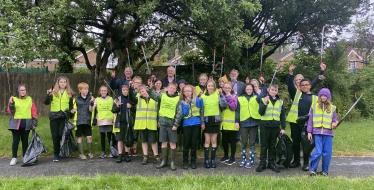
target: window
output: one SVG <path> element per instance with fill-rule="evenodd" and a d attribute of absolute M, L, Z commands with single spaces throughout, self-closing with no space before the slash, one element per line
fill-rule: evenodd
<path fill-rule="evenodd" d="M 349 61 L 348 69 L 351 70 L 357 69 L 356 68 L 356 64 L 355 66 L 356 61 L 352 60 L 353 61 Z"/>

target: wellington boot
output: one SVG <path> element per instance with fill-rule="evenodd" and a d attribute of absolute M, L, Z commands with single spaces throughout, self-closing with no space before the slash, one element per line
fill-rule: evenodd
<path fill-rule="evenodd" d="M 155 167 L 158 169 L 162 168 L 166 166 L 168 161 L 167 158 L 168 160 L 168 153 L 167 155 L 168 149 L 169 148 L 161 148 L 162 158 L 162 160 L 160 164 Z"/>

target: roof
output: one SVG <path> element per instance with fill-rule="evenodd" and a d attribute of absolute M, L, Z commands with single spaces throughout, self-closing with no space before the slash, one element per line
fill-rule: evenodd
<path fill-rule="evenodd" d="M 87 54 L 92 51 L 94 51 L 94 48 L 91 49 L 87 51 L 86 50 L 86 54 Z M 75 58 L 77 59 L 83 56 L 83 54 L 81 53 Z"/>
<path fill-rule="evenodd" d="M 361 57 L 363 56 L 360 56 L 353 48 L 348 54 L 348 58 L 353 52 L 360 60 L 365 60 Z"/>
<path fill-rule="evenodd" d="M 58 59 L 35 59 L 31 61 L 40 62 L 45 62 L 43 61 L 48 62 L 58 62 Z"/>
<path fill-rule="evenodd" d="M 293 53 L 292 51 L 286 51 L 284 52 L 273 54 L 269 57 L 277 61 L 282 61 L 288 57 L 294 54 Z"/>

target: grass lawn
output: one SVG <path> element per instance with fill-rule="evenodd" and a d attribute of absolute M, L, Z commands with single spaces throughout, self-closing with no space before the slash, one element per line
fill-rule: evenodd
<path fill-rule="evenodd" d="M 372 121 L 366 120 L 362 120 L 353 123 L 349 122 L 342 123 L 335 132 L 335 136 L 333 140 L 333 156 L 374 156 L 374 130 L 373 126 Z M 0 123 L 2 127 L 2 132 L 0 138 L 0 144 L 4 146 L 0 146 L 0 157 L 5 157 L 9 158 L 11 154 L 11 147 L 12 139 L 11 132 L 7 130 L 9 116 L 0 116 Z M 39 125 L 36 130 L 37 132 L 48 149 L 48 153 L 42 154 L 42 156 L 51 156 L 53 153 L 53 149 L 50 131 L 49 126 L 49 121 L 47 117 L 40 117 L 39 120 Z M 97 127 L 93 127 L 93 147 L 95 156 L 97 156 L 101 153 L 100 142 L 100 134 Z M 141 155 L 141 145 L 139 142 L 138 147 L 138 154 Z M 198 151 L 198 156 L 203 158 L 203 151 Z M 290 136 L 290 129 L 288 126 L 286 129 L 286 133 Z M 260 147 L 261 146 L 257 145 L 257 150 L 258 156 L 260 151 Z M 221 156 L 223 153 L 222 149 L 218 152 L 218 156 Z M 19 148 L 19 155 L 21 155 L 21 148 Z M 74 157 L 77 153 L 76 152 L 72 154 Z M 239 156 L 239 150 L 237 152 L 237 156 Z M 180 151 L 177 155 L 181 156 Z M 241 148 L 238 144 L 238 150 Z"/>
<path fill-rule="evenodd" d="M 29 178 L 0 178 L 0 189 L 79 189 L 83 190 L 88 189 L 129 189 L 133 190 L 140 189 L 226 189 L 230 189 L 234 190 L 239 189 L 312 189 L 316 190 L 321 189 L 372 189 L 374 182 L 374 178 L 358 178 L 350 179 L 343 177 L 330 178 L 324 177 L 277 177 L 255 176 L 215 175 L 217 176 L 185 175 L 181 177 L 169 176 L 156 176 L 152 177 L 132 176 L 126 176 L 115 174 L 114 175 L 104 176 L 99 175 L 92 177 L 70 176 L 45 177 Z"/>

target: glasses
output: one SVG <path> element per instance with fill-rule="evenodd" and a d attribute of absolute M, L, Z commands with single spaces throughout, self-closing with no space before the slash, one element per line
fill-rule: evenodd
<path fill-rule="evenodd" d="M 229 90 L 233 89 L 229 87 L 224 87 L 224 89 Z"/>
<path fill-rule="evenodd" d="M 18 90 L 21 92 L 26 91 L 26 89 L 21 89 L 23 90 Z"/>

